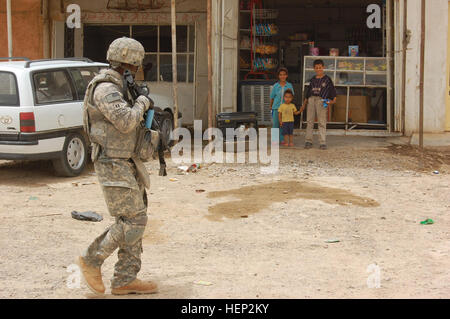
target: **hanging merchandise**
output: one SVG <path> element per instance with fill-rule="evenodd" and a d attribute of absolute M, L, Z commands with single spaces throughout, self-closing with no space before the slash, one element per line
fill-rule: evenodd
<path fill-rule="evenodd" d="M 262 23 L 264 24 L 259 24 L 255 25 L 255 28 L 254 33 L 258 36 L 270 36 L 277 35 L 278 33 L 278 28 L 275 24 L 271 23 L 273 24 Z"/>
<path fill-rule="evenodd" d="M 263 9 L 263 0 L 250 0 L 251 20 L 251 71 L 246 75 L 244 79 L 247 79 L 250 75 L 263 76 L 268 80 L 268 74 L 274 72 L 272 71 L 278 67 L 278 61 L 274 56 L 278 51 L 278 47 L 274 42 L 273 37 L 279 34 L 278 26 L 274 23 L 278 16 L 278 10 L 268 9 Z"/>
<path fill-rule="evenodd" d="M 256 53 L 258 53 L 264 55 L 269 55 L 277 53 L 278 49 L 279 48 L 275 45 L 260 45 L 255 48 Z"/>
<path fill-rule="evenodd" d="M 277 66 L 277 60 L 272 58 L 263 58 L 259 57 L 254 60 L 254 69 L 258 70 L 259 71 L 269 71 L 275 69 Z"/>

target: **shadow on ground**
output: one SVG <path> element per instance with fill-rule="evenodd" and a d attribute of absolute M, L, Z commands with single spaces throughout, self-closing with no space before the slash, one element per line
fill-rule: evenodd
<path fill-rule="evenodd" d="M 93 167 L 92 163 L 89 163 L 81 176 L 70 178 L 56 176 L 51 161 L 0 161 L 0 184 L 8 186 L 17 186 L 38 187 L 53 183 L 58 183 L 64 181 L 74 181 L 87 176 L 93 172 Z"/>

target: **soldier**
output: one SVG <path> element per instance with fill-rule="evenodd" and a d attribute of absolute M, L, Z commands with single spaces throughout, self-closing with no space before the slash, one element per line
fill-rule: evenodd
<path fill-rule="evenodd" d="M 143 282 L 136 278 L 141 266 L 142 239 L 147 222 L 147 196 L 145 188 L 149 188 L 150 180 L 144 166 L 136 154 L 136 141 L 141 122 L 144 120 L 144 114 L 153 104 L 147 96 L 140 96 L 130 104 L 128 88 L 124 84 L 123 75 L 127 70 L 135 74 L 143 62 L 145 51 L 142 45 L 136 40 L 124 37 L 112 42 L 107 53 L 107 59 L 112 67 L 102 71 L 88 85 L 83 108 L 85 130 L 92 144 L 92 158 L 109 212 L 115 219 L 115 223 L 91 243 L 79 260 L 81 270 L 87 284 L 94 293 L 104 294 L 105 288 L 102 280 L 101 267 L 106 258 L 119 248 L 111 290 L 114 295 L 157 293 L 157 285 L 152 282 Z"/>

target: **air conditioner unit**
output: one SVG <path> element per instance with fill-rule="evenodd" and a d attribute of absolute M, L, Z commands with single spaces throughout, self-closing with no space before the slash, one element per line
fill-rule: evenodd
<path fill-rule="evenodd" d="M 271 83 L 259 83 L 244 83 L 241 85 L 242 107 L 242 112 L 256 112 L 257 114 L 258 124 L 268 126 L 272 125 L 272 116 L 270 108 L 270 95 L 273 84 Z"/>

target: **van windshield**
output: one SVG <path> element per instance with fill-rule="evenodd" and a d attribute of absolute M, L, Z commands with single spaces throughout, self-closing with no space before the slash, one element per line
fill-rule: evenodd
<path fill-rule="evenodd" d="M 16 78 L 14 74 L 9 72 L 0 71 L 0 106 L 19 106 L 19 98 L 17 90 L 17 83 Z"/>

